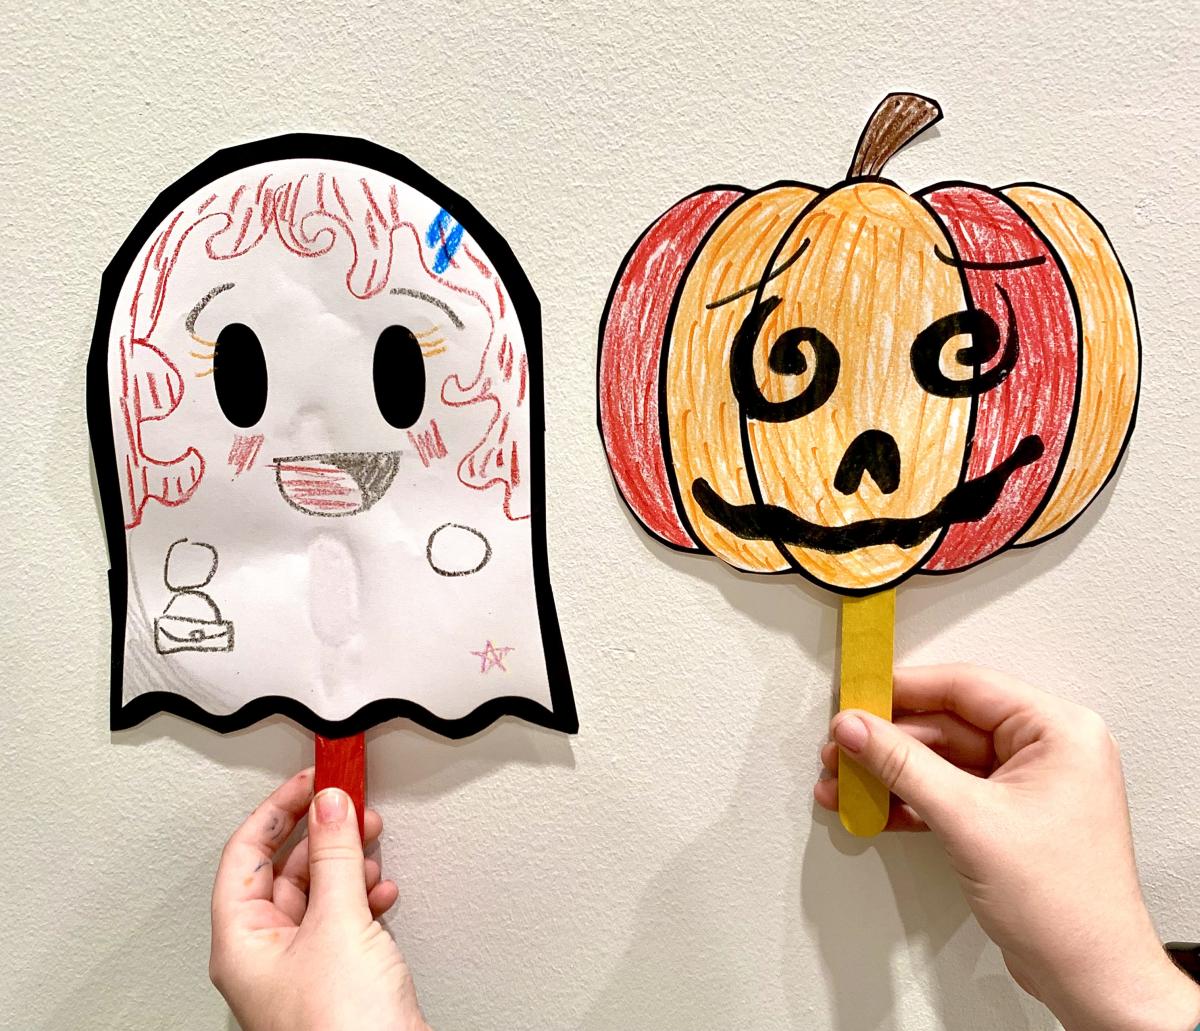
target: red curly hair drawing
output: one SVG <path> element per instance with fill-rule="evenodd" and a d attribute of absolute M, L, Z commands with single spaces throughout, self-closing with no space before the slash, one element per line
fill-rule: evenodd
<path fill-rule="evenodd" d="M 206 473 L 206 457 L 194 446 L 170 458 L 150 454 L 143 442 L 143 426 L 169 418 L 184 398 L 185 378 L 164 347 L 156 345 L 168 287 L 186 244 L 198 235 L 205 255 L 214 262 L 233 261 L 274 239 L 299 260 L 326 256 L 340 239 L 349 242 L 350 261 L 344 273 L 345 287 L 354 298 L 369 299 L 387 289 L 401 251 L 410 248 L 417 258 L 416 266 L 429 282 L 481 307 L 490 328 L 477 365 L 452 372 L 440 382 L 439 400 L 450 408 L 485 405 L 492 409 L 485 433 L 457 462 L 457 477 L 464 486 L 478 490 L 502 487 L 504 513 L 511 521 L 529 517 L 530 501 L 522 476 L 524 442 L 508 431 L 513 413 L 527 404 L 529 369 L 523 340 L 501 279 L 448 213 L 441 209 L 428 225 L 418 226 L 403 209 L 397 184 L 374 172 L 369 180 L 350 165 L 290 177 L 285 168 L 262 165 L 247 171 L 256 177 L 228 177 L 201 199 L 193 198 L 174 212 L 145 248 L 128 309 L 128 330 L 119 338 L 119 404 L 125 439 L 117 439 L 117 460 L 123 481 L 127 528 L 139 525 L 149 499 L 166 506 L 181 506 L 200 488 Z M 425 462 L 429 448 L 444 447 L 434 425 L 433 437 L 413 442 Z"/>

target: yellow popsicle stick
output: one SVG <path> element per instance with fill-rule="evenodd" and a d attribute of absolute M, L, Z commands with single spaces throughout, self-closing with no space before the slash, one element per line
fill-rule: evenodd
<path fill-rule="evenodd" d="M 892 684 L 895 590 L 891 589 L 864 596 L 843 598 L 841 631 L 840 709 L 860 709 L 890 720 L 892 715 Z M 890 798 L 887 788 L 842 751 L 839 757 L 839 816 L 846 829 L 857 836 L 872 836 L 883 830 L 888 818 Z"/>

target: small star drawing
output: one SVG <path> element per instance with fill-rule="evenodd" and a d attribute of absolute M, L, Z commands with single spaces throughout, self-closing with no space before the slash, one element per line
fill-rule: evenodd
<path fill-rule="evenodd" d="M 504 672 L 508 672 L 503 662 L 509 652 L 513 651 L 514 647 L 496 647 L 492 641 L 488 640 L 484 650 L 470 652 L 481 659 L 480 674 L 487 673 L 492 667 L 497 667 Z"/>

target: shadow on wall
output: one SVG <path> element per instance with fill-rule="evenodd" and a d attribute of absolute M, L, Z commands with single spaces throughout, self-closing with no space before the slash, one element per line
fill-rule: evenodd
<path fill-rule="evenodd" d="M 796 1031 L 827 1027 L 848 1031 L 918 1026 L 898 1019 L 892 964 L 894 954 L 907 947 L 914 955 L 912 965 L 928 970 L 940 1028 L 971 1031 L 984 1026 L 1026 1031 L 1055 1027 L 1048 1015 L 1044 1024 L 1031 1024 L 1023 1008 L 1023 992 L 1004 976 L 974 974 L 988 943 L 974 927 L 957 882 L 936 840 L 927 835 L 893 836 L 866 843 L 850 837 L 832 814 L 813 814 L 811 788 L 817 763 L 797 734 L 788 733 L 780 749 L 750 749 L 723 810 L 701 835 L 678 850 L 654 877 L 637 906 L 626 951 L 579 1026 L 582 1031 L 609 1031 L 617 1027 L 652 1028 L 656 1031 L 778 1027 L 781 1012 Z M 823 701 L 797 713 L 794 691 L 779 690 L 767 697 L 756 717 L 752 741 L 779 740 L 777 727 L 789 723 L 822 724 L 827 714 Z M 826 970 L 823 982 L 811 982 L 804 974 L 818 964 Z"/>
<path fill-rule="evenodd" d="M 1127 449 L 1111 482 L 1075 522 L 1058 535 L 1032 547 L 1010 549 L 972 569 L 945 575 L 916 575 L 897 589 L 897 638 L 907 647 L 915 647 L 976 609 L 983 609 L 1049 572 L 1066 560 L 1082 540 L 1103 517 L 1124 470 L 1129 451 Z M 957 659 L 969 660 L 970 656 L 945 656 L 946 661 Z"/>
<path fill-rule="evenodd" d="M 143 881 L 131 905 L 115 910 L 114 900 L 130 898 L 131 871 L 120 862 L 103 862 L 102 856 L 89 863 L 88 893 L 69 895 L 69 914 L 62 918 L 59 954 L 33 984 L 13 985 L 17 996 L 54 1004 L 52 1010 L 42 1023 L 24 1025 L 49 1031 L 70 1028 L 179 1028 L 182 1013 L 197 1014 L 205 1010 L 217 995 L 204 974 L 208 953 L 208 938 L 179 933 L 181 928 L 207 927 L 212 875 L 212 855 L 193 853 L 180 855 L 174 865 L 179 875 L 168 882 Z M 121 933 L 104 936 L 113 947 L 80 949 L 75 939 L 98 927 L 119 928 Z M 183 967 L 196 973 L 180 984 L 174 973 Z M 137 815 L 129 814 L 129 832 L 136 833 Z"/>
<path fill-rule="evenodd" d="M 829 694 L 786 681 L 786 673 L 766 688 L 749 740 L 757 743 L 783 740 L 783 749 L 748 748 L 733 792 L 716 821 L 660 868 L 637 907 L 626 952 L 580 1024 L 581 1031 L 602 1031 L 621 1026 L 653 1026 L 656 1031 L 776 1027 L 782 1011 L 797 1031 L 821 1027 L 832 1011 L 835 1031 L 864 1031 L 917 1026 L 896 1013 L 898 1000 L 893 978 L 893 954 L 908 948 L 911 967 L 928 977 L 938 1026 L 953 1031 L 973 1031 L 982 1026 L 1031 1031 L 1058 1026 L 1004 974 L 975 972 L 990 945 L 974 923 L 953 872 L 933 835 L 895 835 L 864 841 L 845 833 L 836 816 L 816 809 L 810 793 L 818 762 L 814 746 L 836 708 L 837 598 L 798 576 L 758 577 L 733 571 L 712 558 L 677 553 L 650 540 L 621 504 L 632 531 L 655 560 L 707 582 L 762 627 L 794 634 L 799 648 L 830 667 Z M 1060 564 L 1104 512 L 1112 487 L 1065 534 L 1036 548 L 1011 551 L 980 568 L 949 577 L 916 576 L 901 588 L 898 612 L 904 645 L 913 648 L 972 611 L 994 602 Z M 803 980 L 815 950 L 826 974 L 823 985 Z M 640 1013 L 647 1024 L 629 1021 Z"/>
<path fill-rule="evenodd" d="M 974 923 L 954 873 L 933 835 L 893 835 L 868 843 L 847 834 L 834 814 L 816 811 L 797 878 L 805 919 L 819 946 L 838 1031 L 917 1026 L 917 1021 L 896 1020 L 897 1001 L 892 970 L 892 955 L 906 947 L 910 953 L 909 966 L 927 978 L 938 1027 L 953 1031 L 970 1031 L 982 1027 L 1004 1028 L 1008 1031 L 1045 1031 L 1058 1026 L 1047 1011 L 1037 1023 L 1031 1023 L 1026 1007 L 1034 1005 L 1006 974 L 975 974 L 990 945 Z"/>

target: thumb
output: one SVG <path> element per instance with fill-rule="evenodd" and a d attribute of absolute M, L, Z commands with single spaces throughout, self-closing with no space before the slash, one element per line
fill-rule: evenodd
<path fill-rule="evenodd" d="M 320 792 L 313 800 L 309 815 L 309 864 L 310 884 L 308 912 L 320 919 L 333 917 L 361 916 L 365 924 L 371 920 L 365 884 L 363 847 L 359 836 L 355 808 L 346 792 L 332 787 Z"/>
<path fill-rule="evenodd" d="M 832 738 L 847 754 L 888 787 L 891 792 L 910 805 L 931 826 L 962 805 L 968 792 L 972 789 L 974 778 L 956 767 L 892 723 L 860 710 L 847 710 L 837 715 L 832 724 Z"/>

